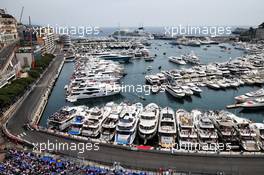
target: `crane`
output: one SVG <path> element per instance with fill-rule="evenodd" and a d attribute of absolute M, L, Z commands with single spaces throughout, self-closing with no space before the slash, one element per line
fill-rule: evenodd
<path fill-rule="evenodd" d="M 24 10 L 24 6 L 22 6 L 22 9 L 20 15 L 19 22 L 21 25 L 21 22 Z"/>

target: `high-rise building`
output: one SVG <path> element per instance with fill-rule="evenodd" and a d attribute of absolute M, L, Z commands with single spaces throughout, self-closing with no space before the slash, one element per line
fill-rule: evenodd
<path fill-rule="evenodd" d="M 53 30 L 51 29 L 53 28 L 49 28 L 45 27 L 47 28 L 40 28 L 37 34 L 37 36 L 38 44 L 42 45 L 42 52 L 45 53 L 53 53 L 53 52 L 55 48 L 55 34 Z"/>

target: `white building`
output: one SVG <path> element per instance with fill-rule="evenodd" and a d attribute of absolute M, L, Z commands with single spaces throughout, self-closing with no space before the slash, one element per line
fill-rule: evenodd
<path fill-rule="evenodd" d="M 55 48 L 55 34 L 53 33 L 49 33 L 47 34 L 43 37 L 44 45 L 44 52 L 47 53 L 53 53 Z"/>
<path fill-rule="evenodd" d="M 43 55 L 45 53 L 53 53 L 55 49 L 55 34 L 52 28 L 44 27 L 46 28 L 41 28 L 38 32 L 37 34 L 39 46 L 40 44 L 42 47 L 42 51 Z"/>

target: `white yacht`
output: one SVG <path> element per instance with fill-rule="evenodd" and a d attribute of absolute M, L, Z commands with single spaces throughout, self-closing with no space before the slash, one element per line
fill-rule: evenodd
<path fill-rule="evenodd" d="M 117 124 L 115 138 L 115 144 L 119 144 L 130 145 L 132 144 L 136 136 L 138 122 L 139 120 L 139 114 L 142 110 L 143 109 L 143 105 L 141 103 L 137 103 L 135 104 L 126 106 L 122 112 L 121 112 L 119 120 Z"/>
<path fill-rule="evenodd" d="M 217 81 L 217 85 L 218 84 L 220 88 L 224 88 L 224 89 L 229 87 L 231 85 L 224 80 L 226 79 L 221 79 Z"/>
<path fill-rule="evenodd" d="M 47 122 L 48 128 L 53 129 L 60 131 L 64 131 L 66 129 L 71 126 L 72 122 L 75 118 L 76 115 L 80 113 L 80 112 L 84 110 L 88 110 L 88 107 L 81 106 L 73 107 L 65 106 L 57 112 L 56 112 L 49 117 Z"/>
<path fill-rule="evenodd" d="M 115 84 L 99 83 L 98 84 L 94 84 L 88 85 L 90 84 L 85 84 L 75 87 L 71 87 L 73 88 L 69 89 L 66 99 L 70 102 L 75 102 L 80 99 L 86 99 L 103 97 L 115 95 L 120 93 L 121 89 L 119 84 Z"/>
<path fill-rule="evenodd" d="M 264 88 L 258 90 L 257 91 L 249 92 L 244 95 L 242 95 L 235 97 L 236 101 L 240 103 L 251 100 L 254 100 L 255 98 L 264 97 Z"/>
<path fill-rule="evenodd" d="M 160 113 L 159 106 L 154 103 L 151 103 L 147 105 L 140 114 L 139 117 L 139 134 L 140 138 L 144 140 L 144 143 L 153 138 L 156 134 L 158 129 L 158 125 L 159 117 Z"/>
<path fill-rule="evenodd" d="M 239 104 L 239 107 L 251 109 L 254 108 L 263 108 L 264 106 L 264 97 L 259 97 L 261 98 L 256 98 L 252 100 L 244 102 L 244 103 Z"/>
<path fill-rule="evenodd" d="M 212 117 L 213 120 L 218 131 L 219 135 L 219 140 L 226 144 L 226 149 L 230 149 L 235 150 L 239 149 L 239 144 L 238 133 L 236 129 L 236 124 L 234 121 L 235 115 L 227 111 L 223 110 L 221 111 L 216 111 Z M 229 148 L 227 148 L 227 144 L 229 144 Z"/>
<path fill-rule="evenodd" d="M 185 94 L 186 96 L 190 96 L 194 94 L 190 87 L 186 85 L 182 86 L 181 87 L 181 88 Z"/>
<path fill-rule="evenodd" d="M 186 63 L 183 59 L 182 57 L 170 56 L 169 59 L 169 61 L 180 65 L 185 65 Z"/>
<path fill-rule="evenodd" d="M 251 125 L 251 128 L 257 133 L 258 141 L 260 147 L 264 152 L 264 123 L 255 123 Z"/>
<path fill-rule="evenodd" d="M 200 60 L 198 56 L 196 55 L 195 54 L 193 51 L 189 54 L 183 55 L 181 56 L 185 61 L 190 63 L 193 64 L 199 64 L 200 62 Z"/>
<path fill-rule="evenodd" d="M 161 112 L 159 122 L 158 133 L 159 141 L 159 145 L 163 148 L 173 148 L 175 145 L 176 134 L 177 132 L 175 115 L 174 111 L 170 107 L 166 107 L 161 110 Z"/>
<path fill-rule="evenodd" d="M 111 111 L 109 115 L 104 119 L 102 123 L 101 136 L 100 138 L 103 140 L 107 141 L 111 141 L 113 138 L 116 132 L 116 126 L 118 122 L 120 113 L 124 109 L 125 105 L 123 104 L 118 105 L 114 103 L 108 103 L 105 105 L 111 108 Z"/>
<path fill-rule="evenodd" d="M 200 148 L 205 151 L 216 151 L 217 148 L 215 147 L 218 142 L 218 136 L 217 131 L 211 119 L 210 113 L 209 112 L 203 113 L 197 110 L 193 110 L 192 113 L 193 116 L 195 120 L 195 124 L 198 134 Z"/>
<path fill-rule="evenodd" d="M 220 89 L 221 88 L 218 84 L 218 83 L 213 81 L 209 81 L 206 83 L 209 88 L 214 89 Z"/>
<path fill-rule="evenodd" d="M 156 75 L 146 75 L 145 78 L 147 82 L 151 84 L 151 85 L 160 84 L 160 78 Z"/>
<path fill-rule="evenodd" d="M 244 150 L 249 151 L 259 151 L 260 149 L 260 148 L 257 142 L 257 135 L 256 133 L 250 126 L 251 123 L 250 120 L 238 117 L 234 117 L 234 120 L 237 126 L 236 128 L 238 132 L 241 146 Z"/>
<path fill-rule="evenodd" d="M 181 147 L 189 150 L 198 146 L 197 144 L 198 142 L 198 137 L 194 124 L 193 116 L 188 112 L 182 109 L 180 109 L 176 111 L 176 120 L 178 132 L 178 136 L 179 144 Z"/>
<path fill-rule="evenodd" d="M 230 87 L 235 88 L 239 87 L 241 84 L 237 79 L 226 79 L 226 81 L 229 85 Z"/>
<path fill-rule="evenodd" d="M 186 92 L 182 90 L 184 89 L 179 88 L 181 87 L 168 85 L 166 87 L 166 91 L 174 97 L 179 98 L 183 98 L 186 94 L 184 93 Z"/>
<path fill-rule="evenodd" d="M 122 77 L 118 76 L 114 76 L 110 74 L 104 73 L 88 72 L 82 73 L 80 72 L 79 74 L 75 73 L 76 74 L 72 76 L 72 84 L 79 84 L 87 81 L 94 82 L 92 81 L 101 82 L 115 82 L 117 81 Z"/>
<path fill-rule="evenodd" d="M 95 138 L 99 137 L 102 126 L 102 123 L 105 118 L 110 114 L 110 108 L 102 108 L 94 107 L 90 109 L 89 109 L 87 113 L 88 113 L 86 119 L 86 120 L 83 125 L 82 134 L 83 136 L 87 136 L 90 137 Z"/>
<path fill-rule="evenodd" d="M 193 83 L 187 83 L 187 84 L 191 90 L 192 90 L 194 94 L 200 94 L 202 91 L 202 89 L 197 86 Z"/>

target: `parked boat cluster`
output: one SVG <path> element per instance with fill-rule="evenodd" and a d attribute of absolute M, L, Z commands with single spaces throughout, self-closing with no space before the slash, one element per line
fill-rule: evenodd
<path fill-rule="evenodd" d="M 199 87 L 207 86 L 209 88 L 213 89 L 217 89 L 236 88 L 240 86 L 247 85 L 259 85 L 264 84 L 264 53 L 259 53 L 257 54 L 253 54 L 242 57 L 222 63 L 213 63 L 205 65 L 198 65 L 188 68 L 177 69 L 166 71 L 162 71 L 159 73 L 152 75 L 146 75 L 145 78 L 147 83 L 154 85 L 167 85 L 168 92 L 172 92 L 171 94 L 177 97 L 181 97 L 195 93 L 199 93 L 200 91 Z M 186 91 L 186 89 L 190 92 L 185 92 L 185 95 L 183 95 L 182 91 Z M 192 89 L 193 93 L 189 91 Z M 193 89 L 195 86 L 195 90 Z"/>
<path fill-rule="evenodd" d="M 185 46 L 200 47 L 202 45 L 218 44 L 218 42 L 216 41 L 211 40 L 209 37 L 206 37 L 202 39 L 196 38 L 180 37 L 175 40 L 171 42 L 170 43 L 170 44 L 175 45 L 181 45 Z"/>
<path fill-rule="evenodd" d="M 123 41 L 124 42 L 112 41 L 105 42 L 103 41 L 95 41 L 97 42 L 89 41 L 75 43 L 76 47 L 76 52 L 79 53 L 87 53 L 90 55 L 92 55 L 103 59 L 107 59 L 122 62 L 128 62 L 132 59 L 139 58 L 143 58 L 147 61 L 153 61 L 154 57 L 150 55 L 150 51 L 146 48 L 146 46 L 150 46 L 152 44 L 144 40 L 138 40 L 136 41 L 131 41 L 127 42 Z"/>
<path fill-rule="evenodd" d="M 264 123 L 252 123 L 249 119 L 240 118 L 233 114 L 224 110 L 220 111 L 210 111 L 202 112 L 198 110 L 193 110 L 189 112 L 183 109 L 179 109 L 175 112 L 171 107 L 160 108 L 157 104 L 151 103 L 144 107 L 141 103 L 130 104 L 126 103 L 117 104 L 113 102 L 109 102 L 104 107 L 95 107 L 89 108 L 85 106 L 64 107 L 49 117 L 48 122 L 49 129 L 53 129 L 62 132 L 66 132 L 71 135 L 75 135 L 92 138 L 111 143 L 123 145 L 129 145 L 133 144 L 137 135 L 145 143 L 154 143 L 157 139 L 160 148 L 175 148 L 179 145 L 187 150 L 186 146 L 194 148 L 199 147 L 200 150 L 219 150 L 215 146 L 220 143 L 224 144 L 223 150 L 232 150 L 259 151 L 264 150 Z M 209 147 L 204 145 L 215 145 Z"/>
<path fill-rule="evenodd" d="M 118 63 L 109 60 L 105 60 L 89 56 L 84 55 L 79 58 L 75 63 L 75 69 L 70 81 L 69 85 L 65 87 L 67 91 L 66 94 L 66 99 L 71 102 L 75 102 L 79 99 L 85 99 L 101 97 L 114 95 L 119 93 L 121 90 L 119 82 L 120 78 L 122 78 L 124 74 L 124 70 L 123 66 Z"/>

